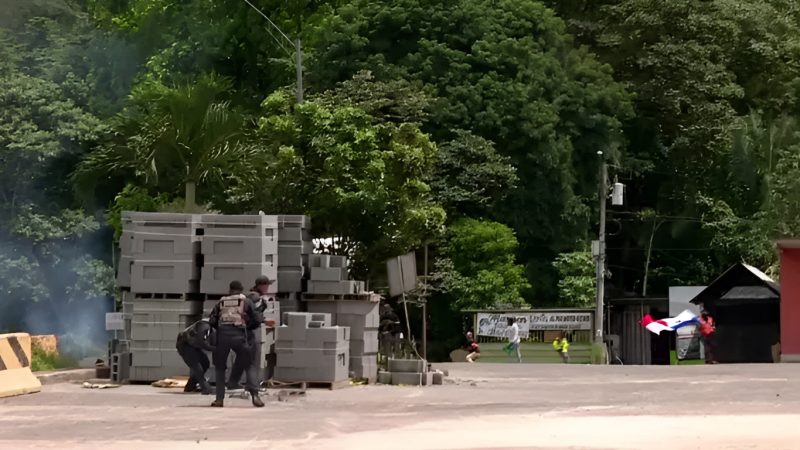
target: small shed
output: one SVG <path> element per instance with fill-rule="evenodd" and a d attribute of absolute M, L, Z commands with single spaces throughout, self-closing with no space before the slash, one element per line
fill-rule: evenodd
<path fill-rule="evenodd" d="M 751 363 L 774 362 L 773 347 L 780 342 L 780 286 L 758 269 L 749 265 L 740 263 L 731 267 L 690 301 L 694 304 L 701 305 L 709 312 L 716 322 L 715 348 L 715 360 L 724 363 Z"/>

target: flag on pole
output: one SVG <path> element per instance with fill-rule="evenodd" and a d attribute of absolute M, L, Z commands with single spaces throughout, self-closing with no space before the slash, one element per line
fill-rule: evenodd
<path fill-rule="evenodd" d="M 640 322 L 643 326 L 653 333 L 658 335 L 663 331 L 673 331 L 679 328 L 700 322 L 695 314 L 688 310 L 685 310 L 675 317 L 656 320 L 653 319 L 650 314 L 645 315 Z"/>

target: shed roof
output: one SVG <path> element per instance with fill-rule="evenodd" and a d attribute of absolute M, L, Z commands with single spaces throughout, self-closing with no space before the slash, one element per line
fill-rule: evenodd
<path fill-rule="evenodd" d="M 733 301 L 740 302 L 744 300 L 772 300 L 780 297 L 780 286 L 756 267 L 741 263 L 731 267 L 690 301 L 694 304 L 709 303 L 719 301 L 726 303 Z M 759 289 L 741 289 L 743 288 L 761 288 Z"/>

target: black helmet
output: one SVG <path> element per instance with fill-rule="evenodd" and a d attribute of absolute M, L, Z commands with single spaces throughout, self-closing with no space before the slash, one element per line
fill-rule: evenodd
<path fill-rule="evenodd" d="M 235 280 L 230 282 L 229 287 L 230 291 L 233 292 L 241 292 L 244 290 L 243 286 L 241 282 L 237 280 Z"/>

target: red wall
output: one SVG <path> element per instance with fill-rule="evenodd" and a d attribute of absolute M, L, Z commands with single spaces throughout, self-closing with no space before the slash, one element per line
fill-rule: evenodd
<path fill-rule="evenodd" d="M 781 274 L 780 278 L 781 296 L 781 306 L 780 310 L 781 318 L 781 351 L 782 357 L 790 356 L 786 359 L 797 360 L 800 356 L 800 310 L 800 248 L 781 248 Z"/>

